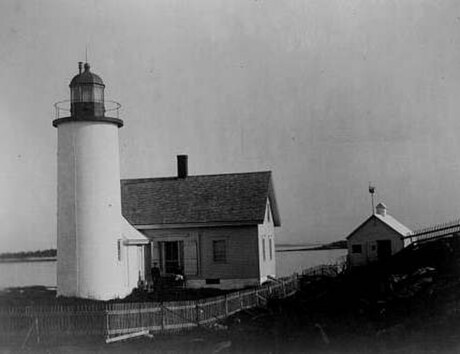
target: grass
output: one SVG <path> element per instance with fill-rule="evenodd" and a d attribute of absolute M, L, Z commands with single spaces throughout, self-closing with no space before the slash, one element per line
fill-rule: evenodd
<path fill-rule="evenodd" d="M 78 305 L 85 304 L 104 303 L 105 301 L 101 301 L 68 297 L 56 297 L 56 290 L 42 286 L 25 287 L 9 288 L 0 291 L 0 305 L 9 307 L 18 306 L 45 305 Z M 163 302 L 174 301 L 197 300 L 221 295 L 231 292 L 218 289 L 208 288 L 196 289 L 174 288 L 162 288 L 154 292 L 150 292 L 139 290 L 135 290 L 128 296 L 122 299 L 117 299 L 106 301 L 112 303 L 143 302 Z"/>

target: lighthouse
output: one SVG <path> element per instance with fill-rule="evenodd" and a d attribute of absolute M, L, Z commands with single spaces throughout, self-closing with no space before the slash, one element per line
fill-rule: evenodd
<path fill-rule="evenodd" d="M 123 125 L 123 121 L 116 116 L 112 118 L 106 108 L 104 97 L 105 86 L 101 78 L 92 72 L 88 63 L 79 63 L 78 74 L 70 81 L 70 108 L 65 116 L 59 113 L 53 123 L 57 130 L 58 139 L 57 188 L 58 199 L 57 204 L 57 295 L 105 300 L 127 295 L 132 289 L 126 281 L 126 263 L 123 257 L 123 245 L 120 182 L 119 149 L 118 131 Z"/>

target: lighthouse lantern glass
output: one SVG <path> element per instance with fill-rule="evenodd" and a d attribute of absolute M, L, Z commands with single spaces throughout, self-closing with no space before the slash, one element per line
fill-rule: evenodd
<path fill-rule="evenodd" d="M 87 102 L 104 103 L 104 87 L 97 85 L 79 85 L 71 88 L 71 99 L 72 103 L 81 102 Z"/>
<path fill-rule="evenodd" d="M 86 86 L 86 85 L 81 87 L 81 102 L 91 102 L 93 101 L 92 96 L 92 87 L 90 86 Z"/>
<path fill-rule="evenodd" d="M 104 101 L 104 88 L 101 86 L 94 86 L 93 95 L 94 102 L 101 103 L 105 102 Z"/>
<path fill-rule="evenodd" d="M 75 102 L 79 102 L 80 96 L 79 92 L 79 88 L 78 86 L 76 87 L 71 87 L 71 102 L 73 103 Z"/>

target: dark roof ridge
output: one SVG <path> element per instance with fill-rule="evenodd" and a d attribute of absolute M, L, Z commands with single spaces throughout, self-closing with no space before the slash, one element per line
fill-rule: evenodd
<path fill-rule="evenodd" d="M 264 171 L 243 172 L 231 173 L 210 174 L 194 175 L 189 175 L 183 180 L 187 180 L 188 178 L 203 177 L 225 176 L 236 175 L 240 175 L 259 174 L 266 173 L 271 174 L 272 172 L 271 170 L 268 170 Z M 125 183 L 129 182 L 136 183 L 136 182 L 141 183 L 156 180 L 174 180 L 181 179 L 176 176 L 168 176 L 166 177 L 155 177 L 133 178 L 129 178 L 121 179 L 121 182 Z"/>

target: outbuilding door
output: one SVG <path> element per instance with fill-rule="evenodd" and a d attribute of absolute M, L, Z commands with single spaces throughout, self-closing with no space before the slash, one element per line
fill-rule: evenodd
<path fill-rule="evenodd" d="M 391 240 L 378 240 L 377 243 L 377 256 L 379 261 L 385 260 L 391 257 L 392 252 L 391 249 Z"/>

